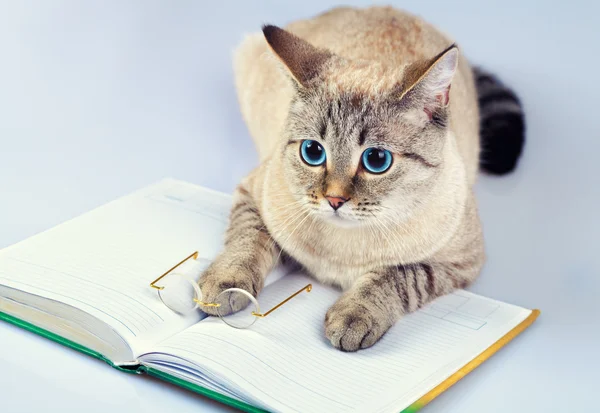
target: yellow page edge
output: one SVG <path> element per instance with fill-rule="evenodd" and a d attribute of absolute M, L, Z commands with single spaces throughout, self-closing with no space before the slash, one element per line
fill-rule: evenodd
<path fill-rule="evenodd" d="M 412 413 L 416 412 L 422 408 L 459 381 L 515 338 L 531 325 L 541 313 L 539 309 L 533 309 L 529 316 L 489 347 L 441 383 L 408 407 L 399 413 Z"/>

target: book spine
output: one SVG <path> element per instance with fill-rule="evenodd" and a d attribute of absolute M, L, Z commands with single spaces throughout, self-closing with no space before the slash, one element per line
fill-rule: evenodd
<path fill-rule="evenodd" d="M 141 374 L 143 371 L 140 364 L 122 365 L 117 365 L 101 354 L 95 351 L 49 331 L 39 327 L 33 324 L 8 314 L 0 312 L 0 319 L 6 322 L 38 335 L 72 349 L 105 362 L 115 369 L 128 373 Z"/>

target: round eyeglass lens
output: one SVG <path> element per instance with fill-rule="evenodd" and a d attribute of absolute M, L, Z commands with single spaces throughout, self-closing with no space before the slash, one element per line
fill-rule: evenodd
<path fill-rule="evenodd" d="M 232 327 L 241 329 L 249 327 L 255 322 L 258 317 L 252 314 L 252 312 L 260 313 L 260 309 L 257 300 L 248 292 L 242 289 L 235 288 L 231 288 L 224 291 L 217 296 L 215 303 L 220 304 L 217 308 L 217 312 L 220 318 L 227 324 Z"/>
<path fill-rule="evenodd" d="M 198 306 L 194 299 L 200 300 L 202 295 L 199 286 L 194 280 L 183 274 L 177 273 L 173 273 L 168 275 L 162 282 L 163 289 L 158 290 L 159 297 L 168 308 L 180 314 L 186 314 L 195 310 Z"/>

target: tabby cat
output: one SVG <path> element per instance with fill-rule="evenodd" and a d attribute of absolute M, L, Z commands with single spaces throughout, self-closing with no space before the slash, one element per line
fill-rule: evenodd
<path fill-rule="evenodd" d="M 257 296 L 264 284 L 264 278 L 282 256 L 295 261 L 320 282 L 341 287 L 345 292 L 324 316 L 324 333 L 334 347 L 348 352 L 373 346 L 400 317 L 455 289 L 466 287 L 478 276 L 484 262 L 484 245 L 473 189 L 479 167 L 499 175 L 514 169 L 524 142 L 524 122 L 520 104 L 515 95 L 492 76 L 471 68 L 454 43 L 432 26 L 413 15 L 388 7 L 357 8 L 337 8 L 308 20 L 295 21 L 284 29 L 269 25 L 245 39 L 235 54 L 235 77 L 242 113 L 257 147 L 261 163 L 237 188 L 223 251 L 201 277 L 200 285 L 205 299 L 212 300 L 225 288 L 240 287 Z M 247 303 L 234 303 L 234 312 Z"/>

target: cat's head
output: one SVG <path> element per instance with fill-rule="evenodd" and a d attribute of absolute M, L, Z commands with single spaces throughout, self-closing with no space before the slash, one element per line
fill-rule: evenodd
<path fill-rule="evenodd" d="M 263 30 L 266 40 L 288 74 L 296 92 L 291 104 L 285 128 L 285 147 L 274 156 L 281 156 L 286 183 L 300 204 L 325 220 L 344 226 L 359 225 L 363 222 L 388 218 L 396 222 L 413 214 L 427 199 L 440 175 L 445 163 L 444 148 L 448 131 L 447 123 L 450 85 L 458 63 L 458 50 L 454 45 L 428 60 L 417 62 L 403 68 L 391 68 L 376 62 L 350 61 L 323 49 L 319 49 L 290 33 L 274 26 L 265 26 Z"/>

